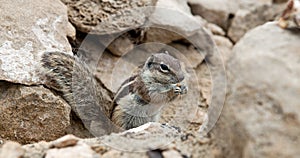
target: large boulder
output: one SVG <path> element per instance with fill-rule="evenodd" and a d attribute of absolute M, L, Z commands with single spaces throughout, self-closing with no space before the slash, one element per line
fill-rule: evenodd
<path fill-rule="evenodd" d="M 75 30 L 68 21 L 67 14 L 67 9 L 65 5 L 58 0 L 50 1 L 43 0 L 39 1 L 14 1 L 10 2 L 6 1 L 1 1 L 0 26 L 1 33 L 0 38 L 0 80 L 2 80 L 29 85 L 40 83 L 39 78 L 36 72 L 36 65 L 38 64 L 39 54 L 48 51 L 59 51 L 71 53 L 71 47 L 67 40 L 67 36 L 72 38 L 75 37 Z"/>
<path fill-rule="evenodd" d="M 0 100 L 0 139 L 9 140 L 14 140 L 23 143 L 35 142 L 41 140 L 53 140 L 65 134 L 67 129 L 70 125 L 70 107 L 64 100 L 52 91 L 40 85 L 41 81 L 37 72 L 37 68 L 39 68 L 39 59 L 41 54 L 48 51 L 58 51 L 72 54 L 70 45 L 66 37 L 75 38 L 75 30 L 68 21 L 67 8 L 61 1 L 55 0 L 50 2 L 45 0 L 37 1 L 26 1 L 1 1 L 0 10 L 0 31 L 0 89 L 1 93 Z"/>
<path fill-rule="evenodd" d="M 227 65 L 228 85 L 227 97 L 221 117 L 212 133 L 217 137 L 218 145 L 227 157 L 243 157 L 247 158 L 254 157 L 298 157 L 300 154 L 299 147 L 300 149 L 300 108 L 299 104 L 300 86 L 299 82 L 300 70 L 299 56 L 300 44 L 300 32 L 281 29 L 275 22 L 271 22 L 258 27 L 247 33 L 233 48 L 233 54 Z"/>
<path fill-rule="evenodd" d="M 0 94 L 3 94 L 0 98 L 0 139 L 12 140 L 17 141 L 21 143 L 31 143 L 36 142 L 42 140 L 52 140 L 64 135 L 67 128 L 70 124 L 70 117 L 69 117 L 71 109 L 69 105 L 58 96 L 54 95 L 50 90 L 46 89 L 41 86 L 35 86 L 29 87 L 18 85 L 2 81 L 0 83 Z"/>

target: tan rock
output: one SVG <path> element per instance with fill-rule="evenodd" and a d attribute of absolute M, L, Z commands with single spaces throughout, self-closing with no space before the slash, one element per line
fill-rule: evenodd
<path fill-rule="evenodd" d="M 57 148 L 51 149 L 46 152 L 46 154 L 45 158 L 59 158 L 63 157 L 68 158 L 66 157 L 73 158 L 71 157 L 82 158 L 100 158 L 100 156 L 93 151 L 88 145 L 84 144 L 79 144 L 73 147 L 70 147 L 58 149 Z"/>
<path fill-rule="evenodd" d="M 143 25 L 146 19 L 148 13 L 138 9 L 141 7 L 152 6 L 156 4 L 156 0 L 148 0 L 140 1 L 136 0 L 130 1 L 94 1 L 84 0 L 80 1 L 72 0 L 62 0 L 68 7 L 68 13 L 70 20 L 76 27 L 76 28 L 82 32 L 96 34 L 100 35 L 106 34 L 117 33 Z"/>
<path fill-rule="evenodd" d="M 212 34 L 216 35 L 225 36 L 225 33 L 223 29 L 217 25 L 212 23 L 208 23 L 204 26 L 207 28 L 212 32 Z"/>
<path fill-rule="evenodd" d="M 136 68 L 134 64 L 133 65 L 132 60 L 136 60 L 134 58 L 128 61 L 127 61 L 122 58 L 127 58 L 125 57 L 121 58 L 114 56 L 107 52 L 104 52 L 99 61 L 98 62 L 97 70 L 96 75 L 103 83 L 107 88 L 113 92 L 116 92 L 123 82 L 131 75 L 132 71 Z M 139 58 L 137 55 L 135 58 Z"/>
<path fill-rule="evenodd" d="M 198 107 L 198 108 L 195 109 L 196 113 L 195 115 L 189 115 L 188 118 L 190 123 L 199 124 L 201 125 L 203 122 L 204 118 L 207 113 L 207 112 L 203 110 L 204 109 Z"/>
<path fill-rule="evenodd" d="M 100 141 L 105 144 L 113 148 L 115 148 L 119 150 L 131 152 L 135 151 L 139 151 L 144 152 L 150 149 L 156 149 L 162 147 L 163 147 L 168 144 L 177 137 L 179 136 L 179 131 L 175 128 L 168 125 L 163 125 L 159 123 L 150 122 L 148 123 L 143 125 L 139 127 L 128 130 L 118 134 L 114 134 L 114 133 L 108 136 L 105 136 L 101 137 Z"/>
<path fill-rule="evenodd" d="M 79 140 L 80 139 L 72 135 L 67 135 L 65 136 L 60 138 L 52 142 L 52 146 L 55 148 L 62 148 L 71 146 L 75 146 Z"/>
<path fill-rule="evenodd" d="M 52 140 L 57 138 L 65 134 L 65 130 L 70 124 L 70 120 L 69 116 L 71 108 L 61 97 L 55 95 L 49 90 L 41 86 L 36 86 L 28 87 L 20 85 L 16 85 L 6 82 L 2 81 L 0 84 L 0 93 L 4 95 L 0 100 L 0 121 L 0 129 L 1 137 L 5 139 L 13 140 L 17 141 L 21 143 L 30 143 L 35 142 L 41 140 Z"/>
<path fill-rule="evenodd" d="M 213 38 L 217 46 L 219 51 L 221 54 L 223 58 L 224 62 L 228 61 L 228 58 L 229 60 L 232 53 L 232 49 L 233 45 L 231 41 L 227 38 L 223 36 L 220 36 L 214 35 Z"/>
<path fill-rule="evenodd" d="M 35 69 L 38 63 L 39 54 L 48 51 L 61 51 L 71 53 L 71 47 L 68 42 L 67 36 L 75 37 L 75 30 L 68 21 L 67 13 L 67 8 L 58 0 L 50 1 L 42 0 L 40 1 L 14 1 L 10 2 L 6 1 L 1 2 L 0 11 L 1 9 L 0 18 L 1 23 L 0 26 L 1 33 L 0 40 L 0 80 L 2 80 L 29 85 L 40 83 L 40 81 Z"/>
<path fill-rule="evenodd" d="M 25 152 L 25 151 L 20 144 L 15 142 L 9 142 L 11 141 L 7 142 L 3 145 L 3 146 L 0 153 L 0 157 L 3 158 L 22 158 Z"/>
<path fill-rule="evenodd" d="M 177 151 L 175 150 L 166 150 L 168 151 L 163 151 L 162 154 L 164 158 L 182 158 L 181 154 Z"/>
<path fill-rule="evenodd" d="M 134 45 L 130 39 L 126 37 L 122 36 L 124 37 L 120 37 L 114 40 L 108 47 L 108 48 L 112 54 L 116 55 L 117 56 L 122 56 L 126 54 L 128 52 L 133 49 Z"/>

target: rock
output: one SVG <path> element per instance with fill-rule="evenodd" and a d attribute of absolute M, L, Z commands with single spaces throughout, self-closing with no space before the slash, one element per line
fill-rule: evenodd
<path fill-rule="evenodd" d="M 217 25 L 212 23 L 208 23 L 204 26 L 207 28 L 212 32 L 212 34 L 216 35 L 225 36 L 225 33 L 223 29 Z"/>
<path fill-rule="evenodd" d="M 300 28 L 300 1 L 298 0 L 290 0 L 287 4 L 286 8 L 284 10 L 281 15 L 281 16 L 278 22 L 278 25 L 283 28 Z"/>
<path fill-rule="evenodd" d="M 75 26 L 78 30 L 82 32 L 95 34 L 100 35 L 106 34 L 117 33 L 143 25 L 146 19 L 148 13 L 143 11 L 143 9 L 139 10 L 140 7 L 154 6 L 157 0 L 146 0 L 140 1 L 136 0 L 130 1 L 111 1 L 107 0 L 103 1 L 94 1 L 84 0 L 80 1 L 72 0 L 62 0 L 68 7 L 68 13 L 70 20 Z"/>
<path fill-rule="evenodd" d="M 170 46 L 174 47 L 176 49 L 184 55 L 187 60 L 187 62 L 192 66 L 190 67 L 195 68 L 203 62 L 204 58 L 204 56 L 197 51 L 199 50 L 195 50 L 197 49 L 191 45 L 187 46 L 181 44 L 173 43 L 175 44 L 170 44 Z"/>
<path fill-rule="evenodd" d="M 201 24 L 191 13 L 186 0 L 158 0 L 155 7 L 155 11 L 153 12 L 149 18 L 149 23 L 147 24 L 151 27 L 146 31 L 145 42 L 154 42 L 169 43 L 176 40 L 182 39 L 195 34 L 197 31 L 201 31 Z M 177 18 L 170 18 L 170 16 L 175 17 Z"/>
<path fill-rule="evenodd" d="M 273 0 L 273 3 L 284 3 L 288 2 L 288 0 Z"/>
<path fill-rule="evenodd" d="M 162 152 L 163 157 L 166 158 L 182 158 L 181 154 L 177 151 L 175 150 L 169 150 Z"/>
<path fill-rule="evenodd" d="M 299 53 L 300 47 L 300 40 L 299 31 L 291 31 L 282 29 L 274 22 L 270 22 L 258 27 L 247 33 L 233 48 L 233 54 L 227 65 L 228 82 L 228 88 L 226 101 L 219 121 L 213 131 L 219 146 L 223 149 L 223 154 L 229 157 L 243 157 L 247 158 L 252 157 L 298 157 L 300 153 L 299 149 L 300 145 L 300 131 L 299 127 L 300 123 L 300 109 L 299 105 L 300 85 L 298 80 L 300 73 Z"/>
<path fill-rule="evenodd" d="M 32 144 L 27 144 L 22 146 L 23 149 L 25 149 L 25 152 L 24 157 L 27 158 L 44 158 L 47 151 L 48 150 L 49 150 L 51 146 L 51 142 L 40 141 L 40 142 Z"/>
<path fill-rule="evenodd" d="M 162 147 L 168 144 L 174 140 L 175 138 L 179 136 L 179 131 L 175 128 L 167 125 L 163 125 L 159 123 L 150 122 L 136 128 L 131 129 L 118 134 L 111 133 L 113 134 L 110 135 L 101 137 L 100 141 L 105 144 L 111 147 L 121 150 L 130 152 L 135 151 L 146 151 L 150 149 L 156 149 L 160 147 Z"/>
<path fill-rule="evenodd" d="M 257 26 L 265 23 L 265 22 L 274 20 L 277 15 L 282 11 L 284 5 L 281 4 L 279 5 L 263 4 L 265 5 L 257 5 L 253 7 L 238 10 L 235 15 L 229 28 L 228 32 L 228 36 L 235 42 L 236 42 L 249 30 Z"/>
<path fill-rule="evenodd" d="M 205 63 L 200 64 L 195 70 L 197 72 L 195 72 L 197 76 L 200 88 L 200 92 L 201 98 L 202 99 L 200 105 L 202 107 L 209 107 L 207 106 L 211 105 L 212 89 L 212 83 L 210 71 L 208 64 L 204 62 Z"/>
<path fill-rule="evenodd" d="M 0 11 L 1 9 L 0 18 L 0 28 L 1 32 L 0 41 L 0 80 L 2 80 L 29 85 L 40 83 L 39 78 L 36 73 L 36 67 L 39 58 L 39 54 L 48 51 L 61 51 L 71 53 L 71 47 L 68 42 L 67 37 L 75 37 L 75 30 L 68 21 L 67 14 L 67 8 L 58 0 L 50 1 L 43 0 L 41 1 L 15 1 L 11 2 L 5 1 L 1 2 Z"/>
<path fill-rule="evenodd" d="M 33 144 L 28 144 L 21 147 L 25 152 L 22 156 L 33 158 L 70 157 L 112 157 L 117 158 L 121 157 L 144 158 L 159 156 L 170 157 L 199 157 L 208 158 L 217 155 L 221 152 L 209 146 L 211 144 L 216 145 L 210 140 L 212 139 L 200 137 L 195 131 L 182 131 L 177 127 L 173 127 L 169 125 L 157 123 L 149 123 L 121 133 L 113 133 L 109 135 L 96 138 L 84 139 L 78 139 L 78 142 L 72 146 L 61 146 L 58 148 L 52 145 L 61 141 L 56 140 L 51 142 L 41 142 Z M 0 146 L 0 155 L 4 149 L 4 148 Z M 125 145 L 125 140 L 132 142 Z M 159 144 L 166 144 L 162 146 L 155 146 Z M 58 140 L 66 139 L 68 137 L 61 138 Z M 137 142 L 144 143 L 142 144 L 137 143 Z M 130 149 L 128 150 L 121 150 L 123 149 Z"/>
<path fill-rule="evenodd" d="M 45 158 L 57 158 L 66 157 L 87 158 L 100 158 L 100 156 L 95 153 L 87 144 L 79 144 L 73 147 L 70 147 L 58 149 L 57 148 L 51 149 L 46 152 L 46 154 Z"/>
<path fill-rule="evenodd" d="M 99 58 L 96 75 L 109 90 L 113 92 L 116 92 L 123 82 L 130 76 L 132 72 L 135 68 L 135 66 L 131 61 L 127 61 L 123 59 L 127 57 L 123 57 L 123 58 L 116 57 L 107 52 L 104 52 L 100 59 Z M 138 58 L 138 57 L 139 56 L 135 57 Z"/>
<path fill-rule="evenodd" d="M 196 113 L 193 117 L 193 115 L 186 116 L 188 117 L 188 120 L 190 123 L 199 124 L 201 125 L 203 122 L 205 116 L 207 112 L 203 110 L 204 109 L 198 107 L 195 111 L 196 111 Z"/>
<path fill-rule="evenodd" d="M 41 86 L 33 86 L 29 87 L 21 85 L 16 85 L 7 82 L 1 81 L 0 84 L 0 92 L 2 95 L 0 98 L 0 121 L 0 133 L 1 137 L 5 139 L 17 141 L 21 143 L 30 143 L 42 140 L 52 140 L 57 138 L 65 134 L 65 130 L 70 124 L 70 120 L 69 116 L 70 112 L 70 107 L 62 98 L 55 95 L 49 90 Z"/>
<path fill-rule="evenodd" d="M 147 157 L 145 153 L 141 152 L 131 152 L 121 151 L 117 149 L 112 149 L 110 150 L 104 154 L 103 153 L 102 158 L 120 158 L 124 157 L 124 158 L 128 157 L 133 158 L 150 158 L 148 157 Z"/>
<path fill-rule="evenodd" d="M 4 158 L 22 158 L 25 152 L 25 151 L 19 143 L 13 142 L 6 142 L 3 146 L 1 150 L 0 151 L 0 157 L 2 158 L 6 157 Z"/>
<path fill-rule="evenodd" d="M 80 139 L 72 135 L 67 135 L 65 136 L 60 138 L 52 142 L 52 146 L 55 148 L 62 148 L 71 146 L 75 146 L 79 140 Z"/>
<path fill-rule="evenodd" d="M 232 53 L 232 51 L 231 51 L 233 46 L 232 42 L 227 38 L 223 36 L 214 35 L 213 38 L 218 48 L 218 49 L 222 56 L 225 63 L 229 58 L 230 60 L 230 57 Z"/>
<path fill-rule="evenodd" d="M 224 30 L 228 30 L 228 35 L 235 43 L 249 30 L 268 21 L 274 20 L 276 16 L 280 13 L 283 8 L 284 4 L 272 4 L 272 1 L 268 0 L 253 1 L 231 0 L 223 1 L 225 0 L 216 0 L 210 1 L 200 0 L 189 0 L 189 3 L 191 6 L 192 13 L 195 15 L 199 15 L 204 18 L 210 22 L 221 26 Z M 225 33 L 221 33 L 223 31 L 214 26 L 206 23 L 208 29 L 212 31 L 215 34 L 224 36 Z"/>
<path fill-rule="evenodd" d="M 216 24 L 220 26 L 226 31 L 229 25 L 229 20 L 232 19 L 235 13 L 239 8 L 239 0 L 209 0 L 211 1 L 203 0 L 188 0 L 189 5 L 190 3 L 192 13 L 195 15 L 199 15 L 210 22 Z"/>
<path fill-rule="evenodd" d="M 121 56 L 125 55 L 128 52 L 133 49 L 134 45 L 130 39 L 124 36 L 122 37 L 120 37 L 114 40 L 108 47 L 108 48 L 112 54 L 113 54 L 120 57 Z"/>

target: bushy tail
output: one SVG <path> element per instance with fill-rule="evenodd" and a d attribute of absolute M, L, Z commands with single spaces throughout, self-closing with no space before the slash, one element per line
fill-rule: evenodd
<path fill-rule="evenodd" d="M 100 136 L 109 132 L 111 125 L 109 118 L 112 109 L 111 106 L 111 99 L 109 95 L 109 92 L 98 83 L 94 76 L 90 71 L 86 64 L 81 61 L 76 57 L 71 56 L 64 53 L 56 52 L 47 52 L 42 55 L 41 60 L 41 76 L 46 86 L 55 90 L 62 93 L 65 100 L 71 105 L 72 109 L 76 114 L 82 121 L 87 129 L 95 136 Z M 107 130 L 109 131 L 102 131 Z"/>

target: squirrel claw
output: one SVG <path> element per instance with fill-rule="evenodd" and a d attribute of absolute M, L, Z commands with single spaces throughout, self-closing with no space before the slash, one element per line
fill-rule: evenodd
<path fill-rule="evenodd" d="M 175 95 L 176 94 L 181 94 L 179 95 L 183 94 L 186 94 L 187 92 L 187 87 L 183 85 L 177 84 L 174 90 Z"/>

